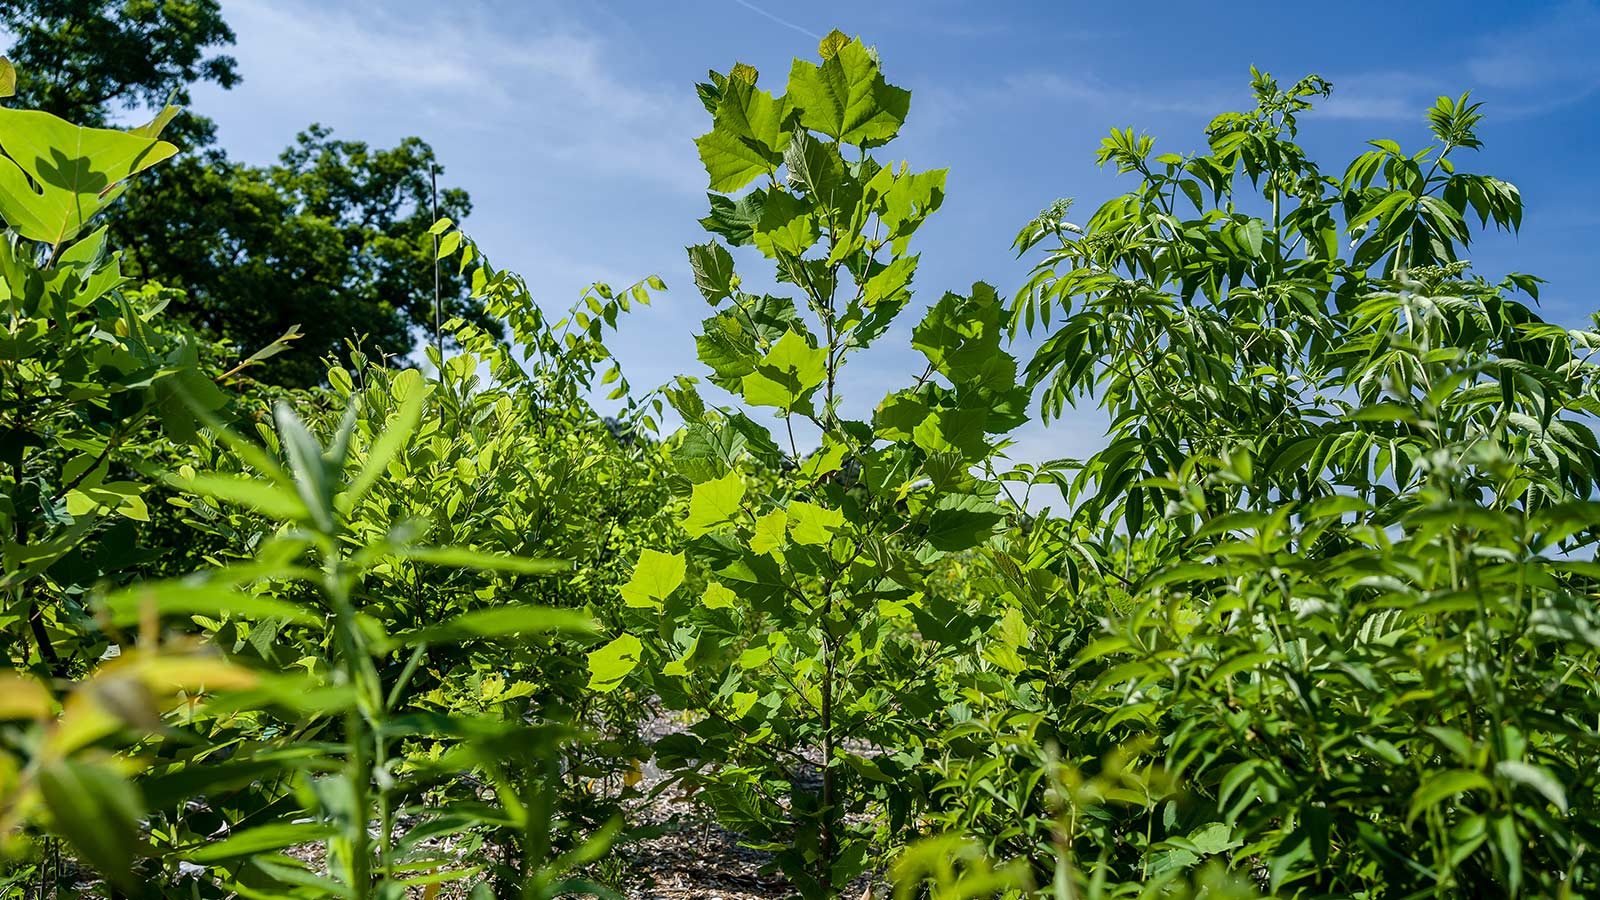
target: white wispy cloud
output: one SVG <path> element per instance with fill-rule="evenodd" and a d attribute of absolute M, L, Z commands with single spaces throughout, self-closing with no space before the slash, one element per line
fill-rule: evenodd
<path fill-rule="evenodd" d="M 1436 97 L 1471 89 L 1476 98 L 1489 100 L 1497 118 L 1519 118 L 1559 110 L 1600 91 L 1600 0 L 1570 0 L 1529 17 L 1522 25 L 1482 35 L 1438 59 L 1418 54 L 1415 68 L 1396 66 L 1374 71 L 1322 71 L 1334 84 L 1333 96 L 1319 104 L 1319 117 L 1352 120 L 1417 122 Z M 1142 89 L 1082 72 L 1032 67 L 1009 75 L 997 83 L 962 92 L 959 103 L 978 108 L 994 102 L 1067 102 L 1081 109 L 1109 109 L 1151 113 L 1202 114 L 1237 107 L 1245 101 L 1238 92 L 1203 81 L 1163 85 L 1157 90 Z M 940 98 L 949 114 L 960 113 L 956 98 Z"/>
<path fill-rule="evenodd" d="M 520 27 L 508 28 L 501 11 L 469 6 L 371 5 L 360 9 L 292 0 L 229 0 L 224 11 L 241 39 L 234 51 L 246 82 L 229 97 L 247 96 L 250 103 L 271 109 L 298 108 L 304 120 L 367 116 L 386 125 L 433 133 L 444 128 L 477 131 L 503 141 L 511 136 L 522 155 L 575 167 L 643 178 L 691 191 L 702 179 L 691 147 L 659 137 L 692 132 L 700 112 L 691 95 L 624 77 L 618 63 L 630 57 L 630 48 L 589 30 L 557 4 L 524 5 Z"/>
<path fill-rule="evenodd" d="M 1459 58 L 1418 70 L 1390 70 L 1334 78 L 1335 93 L 1324 109 L 1327 116 L 1357 119 L 1396 119 L 1416 121 L 1437 96 L 1471 89 L 1477 99 L 1488 101 L 1496 118 L 1520 118 L 1558 110 L 1595 94 L 1600 88 L 1600 0 L 1568 0 L 1518 26 L 1478 37 Z"/>

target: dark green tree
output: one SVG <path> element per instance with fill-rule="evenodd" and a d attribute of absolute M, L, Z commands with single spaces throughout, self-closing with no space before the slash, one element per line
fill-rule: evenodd
<path fill-rule="evenodd" d="M 239 82 L 234 58 L 214 51 L 235 41 L 216 0 L 0 0 L 0 26 L 14 37 L 6 55 L 18 69 L 16 107 L 46 111 L 80 125 L 105 127 L 116 112 L 135 107 L 159 108 L 165 104 L 188 105 L 190 85 L 207 80 L 229 89 Z M 209 120 L 189 115 L 164 133 L 185 146 L 211 143 L 213 127 Z"/>
<path fill-rule="evenodd" d="M 433 150 L 419 138 L 407 138 L 390 150 L 334 139 L 325 127 L 311 126 L 271 165 L 255 168 L 213 153 L 176 159 L 176 174 L 159 187 L 131 195 L 115 229 L 135 272 L 184 290 L 187 296 L 181 312 L 203 331 L 229 339 L 246 355 L 298 325 L 304 338 L 289 352 L 273 357 L 262 370 L 266 379 L 293 385 L 317 383 L 326 371 L 321 356 L 340 350 L 345 340 L 359 338 L 367 353 L 402 356 L 414 348 L 414 328 L 432 329 L 433 253 L 430 167 L 435 165 Z M 461 315 L 482 324 L 482 311 L 465 299 L 465 286 L 451 266 L 441 270 L 444 316 Z M 471 208 L 466 191 L 451 189 L 439 193 L 439 213 L 460 221 Z"/>
<path fill-rule="evenodd" d="M 316 383 L 325 371 L 320 359 L 356 339 L 370 355 L 402 358 L 414 348 L 418 329 L 433 330 L 432 178 L 442 172 L 428 143 L 413 137 L 390 149 L 374 149 L 361 142 L 335 140 L 327 129 L 313 125 L 272 165 L 258 168 L 231 160 L 215 143 L 215 125 L 201 116 L 181 115 L 165 133 L 187 152 L 122 200 L 125 208 L 112 222 L 112 245 L 126 250 L 129 273 L 184 290 L 171 309 L 209 335 L 232 342 L 246 355 L 298 326 L 302 340 L 252 373 L 284 386 Z M 104 125 L 125 114 L 187 104 L 189 87 L 207 80 L 229 89 L 239 81 L 234 59 L 217 51 L 235 40 L 216 0 L 0 0 L 0 27 L 15 36 L 6 56 L 18 66 L 18 107 L 41 109 L 82 124 Z M 467 299 L 465 284 L 449 270 L 441 277 L 442 314 L 489 324 Z M 446 188 L 438 196 L 438 212 L 459 221 L 471 208 L 466 191 Z"/>

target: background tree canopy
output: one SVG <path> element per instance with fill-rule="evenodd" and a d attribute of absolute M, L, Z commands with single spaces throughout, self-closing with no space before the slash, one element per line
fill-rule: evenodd
<path fill-rule="evenodd" d="M 248 355 L 298 325 L 303 338 L 254 372 L 263 380 L 296 387 L 319 382 L 326 370 L 319 360 L 354 338 L 373 356 L 403 357 L 415 347 L 413 329 L 433 327 L 431 175 L 444 172 L 427 142 L 410 136 L 391 149 L 374 149 L 362 142 L 336 140 L 328 129 L 313 124 L 270 166 L 258 167 L 232 160 L 215 143 L 214 123 L 185 113 L 165 132 L 185 153 L 151 177 L 152 189 L 130 195 L 112 225 L 113 245 L 123 248 L 129 272 L 184 291 L 171 307 L 177 315 Z M 234 60 L 220 51 L 235 40 L 216 0 L 153 3 L 148 0 L 5 0 L 0 3 L 0 27 L 15 37 L 6 54 L 19 69 L 15 107 L 45 110 L 73 122 L 94 126 L 168 104 L 187 105 L 191 85 L 207 80 L 228 89 L 239 82 Z M 440 283 L 445 313 L 489 325 L 454 272 L 446 270 Z M 460 221 L 471 209 L 465 190 L 441 189 L 438 214 Z"/>

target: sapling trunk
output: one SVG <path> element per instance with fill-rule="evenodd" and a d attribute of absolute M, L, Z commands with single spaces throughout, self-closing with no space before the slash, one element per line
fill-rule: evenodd
<path fill-rule="evenodd" d="M 834 739 L 832 723 L 833 683 L 835 666 L 833 640 L 825 630 L 824 641 L 824 675 L 821 688 L 822 750 L 823 756 L 821 775 L 821 815 L 819 840 L 821 864 L 820 882 L 825 894 L 833 894 L 832 873 L 836 850 L 836 836 L 834 831 L 835 777 L 833 764 Z M 824 629 L 832 611 L 831 592 L 825 603 Z"/>

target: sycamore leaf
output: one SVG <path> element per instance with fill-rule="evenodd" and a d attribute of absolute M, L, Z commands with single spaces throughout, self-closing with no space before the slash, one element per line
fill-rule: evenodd
<path fill-rule="evenodd" d="M 697 537 L 732 523 L 740 510 L 745 491 L 745 484 L 739 471 L 731 471 L 720 478 L 706 481 L 693 485 L 689 509 L 682 526 L 690 537 Z"/>
<path fill-rule="evenodd" d="M 860 189 L 846 173 L 845 163 L 834 145 L 820 141 L 804 130 L 795 133 L 783 157 L 790 183 L 805 190 L 812 199 L 832 208 L 849 211 L 859 198 Z"/>
<path fill-rule="evenodd" d="M 697 221 L 706 231 L 721 236 L 731 246 L 743 246 L 752 243 L 754 226 L 761 220 L 767 196 L 766 189 L 756 188 L 734 199 L 713 193 L 708 194 L 711 209 L 709 215 Z"/>
<path fill-rule="evenodd" d="M 903 254 L 911 236 L 929 216 L 942 205 L 947 170 L 942 169 L 913 173 L 904 164 L 898 169 L 883 167 L 868 182 L 865 189 L 888 233 L 892 252 L 896 257 Z"/>
<path fill-rule="evenodd" d="M 801 123 L 807 128 L 820 132 L 841 143 L 869 148 L 883 144 L 897 135 L 909 112 L 910 92 L 888 84 L 883 78 L 871 51 L 858 39 L 842 45 L 835 38 L 824 45 L 833 52 L 820 66 L 796 59 L 790 73 L 786 98 L 801 110 Z"/>
<path fill-rule="evenodd" d="M 661 671 L 663 675 L 681 677 L 690 675 L 689 664 L 698 648 L 699 644 L 699 636 L 697 632 L 690 638 L 687 646 L 679 656 L 666 664 Z"/>
<path fill-rule="evenodd" d="M 819 233 L 817 223 L 809 204 L 786 191 L 773 190 L 768 195 L 761 218 L 752 234 L 754 242 L 764 255 L 775 259 L 781 254 L 799 257 L 816 241 Z"/>
<path fill-rule="evenodd" d="M 811 347 L 805 338 L 791 328 L 776 342 L 752 372 L 742 378 L 742 391 L 745 401 L 755 406 L 772 406 L 789 413 L 801 406 L 813 391 L 822 384 L 826 374 L 826 353 L 824 349 Z"/>
<path fill-rule="evenodd" d="M 655 608 L 683 583 L 686 573 L 686 564 L 682 553 L 668 554 L 651 549 L 645 549 L 641 553 L 629 582 L 619 589 L 626 606 L 638 608 Z"/>
<path fill-rule="evenodd" d="M 825 60 L 834 57 L 839 51 L 850 43 L 849 37 L 839 30 L 835 28 L 819 42 L 818 50 L 819 56 Z"/>
<path fill-rule="evenodd" d="M 993 504 L 971 495 L 948 495 L 940 499 L 930 517 L 925 539 L 936 549 L 948 552 L 966 550 L 982 544 L 992 536 L 995 527 L 1003 518 L 1003 511 Z"/>
<path fill-rule="evenodd" d="M 873 424 L 875 433 L 878 437 L 891 441 L 904 441 L 912 438 L 917 428 L 930 417 L 931 412 L 927 404 L 915 394 L 902 391 L 888 395 L 879 405 L 874 414 Z"/>
<path fill-rule="evenodd" d="M 912 345 L 926 356 L 934 368 L 959 387 L 969 386 L 995 392 L 1008 390 L 1016 384 L 1016 361 L 1000 347 L 1004 327 L 1000 301 L 991 287 L 981 282 L 974 285 L 971 298 L 948 292 L 932 307 L 913 331 Z"/>
<path fill-rule="evenodd" d="M 702 597 L 702 604 L 709 609 L 729 608 L 733 606 L 737 596 L 724 585 L 716 581 L 710 581 Z"/>
<path fill-rule="evenodd" d="M 985 439 L 988 410 L 983 408 L 959 407 L 935 410 L 912 429 L 912 439 L 915 444 L 930 453 L 956 452 L 969 459 L 975 459 L 982 455 L 987 445 Z"/>
<path fill-rule="evenodd" d="M 909 256 L 899 257 L 869 278 L 863 288 L 862 295 L 863 306 L 871 308 L 885 301 L 902 300 L 909 292 L 909 288 L 917 267 L 919 256 Z"/>
<path fill-rule="evenodd" d="M 790 524 L 790 533 L 796 543 L 807 545 L 822 545 L 828 542 L 844 521 L 843 515 L 839 510 L 826 508 L 804 501 L 797 501 L 790 504 L 787 511 Z"/>
<path fill-rule="evenodd" d="M 587 654 L 590 677 L 587 687 L 598 692 L 610 692 L 620 686 L 624 678 L 636 668 L 639 663 L 642 645 L 639 639 L 630 634 L 624 633 L 606 645 Z"/>
<path fill-rule="evenodd" d="M 714 240 L 703 245 L 690 246 L 687 250 L 696 285 L 710 304 L 714 306 L 731 295 L 734 289 L 734 262 L 728 251 Z"/>
<path fill-rule="evenodd" d="M 737 389 L 741 379 L 754 371 L 759 359 L 758 336 L 751 333 L 746 323 L 747 317 L 729 309 L 702 321 L 702 330 L 695 338 L 698 359 L 712 370 L 711 381 L 719 386 L 730 389 Z"/>
<path fill-rule="evenodd" d="M 755 523 L 754 532 L 749 542 L 750 551 L 759 554 L 765 554 L 784 546 L 788 519 L 786 512 L 780 508 L 758 518 Z"/>
<path fill-rule="evenodd" d="M 792 108 L 787 98 L 777 98 L 742 79 L 732 79 L 727 82 L 715 115 L 713 129 L 695 141 L 710 179 L 710 188 L 715 191 L 730 192 L 740 189 L 759 176 L 775 171 L 789 142 L 792 126 Z"/>
<path fill-rule="evenodd" d="M 825 436 L 823 446 L 806 458 L 798 470 L 799 477 L 807 481 L 813 482 L 837 470 L 843 465 L 847 452 L 847 447 L 830 436 Z"/>

